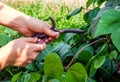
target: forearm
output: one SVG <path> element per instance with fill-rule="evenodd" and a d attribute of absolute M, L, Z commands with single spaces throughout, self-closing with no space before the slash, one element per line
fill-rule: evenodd
<path fill-rule="evenodd" d="M 0 2 L 0 25 L 3 25 L 13 29 L 19 31 L 26 26 L 27 22 L 27 21 L 29 17 L 23 13 L 12 8 Z"/>

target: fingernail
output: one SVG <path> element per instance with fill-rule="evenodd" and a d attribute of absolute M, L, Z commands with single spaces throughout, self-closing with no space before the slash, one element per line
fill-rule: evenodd
<path fill-rule="evenodd" d="M 54 32 L 54 35 L 57 36 L 59 35 L 59 32 Z"/>

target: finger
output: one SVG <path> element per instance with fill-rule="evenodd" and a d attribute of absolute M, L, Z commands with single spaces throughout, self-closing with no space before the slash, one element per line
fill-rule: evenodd
<path fill-rule="evenodd" d="M 26 41 L 30 43 L 36 43 L 38 39 L 36 38 L 29 37 L 24 39 L 26 40 Z"/>
<path fill-rule="evenodd" d="M 57 38 L 59 36 L 59 32 L 55 32 L 53 31 L 49 28 L 46 27 L 42 29 L 43 33 L 47 34 L 48 36 Z"/>
<path fill-rule="evenodd" d="M 27 63 L 28 64 L 32 63 L 34 61 L 32 60 L 28 60 Z"/>
<path fill-rule="evenodd" d="M 49 37 L 48 40 L 48 41 L 52 41 L 56 38 L 53 38 Z"/>
<path fill-rule="evenodd" d="M 45 43 L 49 43 L 55 39 L 56 38 L 53 38 L 49 37 L 49 38 L 45 40 Z"/>
<path fill-rule="evenodd" d="M 46 48 L 46 44 L 44 43 L 40 44 L 32 44 L 33 47 L 35 51 L 40 51 L 45 49 Z"/>

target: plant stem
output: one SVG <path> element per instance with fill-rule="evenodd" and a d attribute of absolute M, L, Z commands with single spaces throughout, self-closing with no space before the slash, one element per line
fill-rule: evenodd
<path fill-rule="evenodd" d="M 89 46 L 94 44 L 102 40 L 107 40 L 107 38 L 101 38 L 99 39 L 94 41 L 90 43 L 82 48 L 75 54 L 70 62 L 66 67 L 67 70 L 76 58 L 83 50 Z"/>

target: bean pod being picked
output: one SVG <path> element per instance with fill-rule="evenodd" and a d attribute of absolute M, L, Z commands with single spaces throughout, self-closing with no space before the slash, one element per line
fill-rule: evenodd
<path fill-rule="evenodd" d="M 59 30 L 54 29 L 56 28 L 56 25 L 54 20 L 51 16 L 50 19 L 52 23 L 52 27 L 50 29 L 55 32 L 59 32 L 59 34 L 68 33 L 78 33 L 79 34 L 84 32 L 84 30 L 71 29 Z M 41 39 L 36 42 L 40 44 L 41 44 L 46 41 L 49 37 L 49 36 L 43 33 L 37 33 L 31 37 L 37 37 L 39 39 Z"/>

